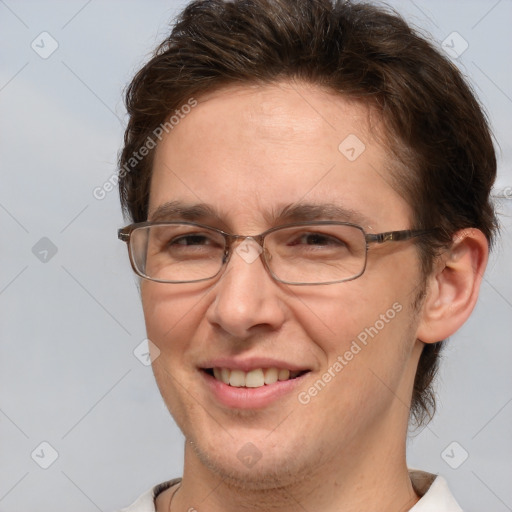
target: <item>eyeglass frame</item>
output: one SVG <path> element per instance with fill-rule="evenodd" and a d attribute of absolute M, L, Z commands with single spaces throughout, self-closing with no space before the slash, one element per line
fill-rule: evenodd
<path fill-rule="evenodd" d="M 303 221 L 275 226 L 257 235 L 241 235 L 229 233 L 217 228 L 203 224 L 189 221 L 149 221 L 130 224 L 118 229 L 118 239 L 127 244 L 130 263 L 135 274 L 143 279 L 166 284 L 182 284 L 202 282 L 216 278 L 231 259 L 233 243 L 241 239 L 245 240 L 250 239 L 259 244 L 263 250 L 260 256 L 266 269 L 272 278 L 277 282 L 289 285 L 304 286 L 336 284 L 357 279 L 363 275 L 366 269 L 368 257 L 368 251 L 370 244 L 381 244 L 387 242 L 405 241 L 432 233 L 438 229 L 415 229 L 388 231 L 379 233 L 367 233 L 362 226 L 348 222 L 326 220 L 322 221 Z M 366 242 L 364 264 L 360 273 L 352 277 L 335 281 L 312 283 L 289 282 L 278 278 L 269 266 L 265 253 L 264 238 L 270 234 L 282 229 L 308 225 L 312 226 L 325 225 L 342 225 L 356 228 L 362 232 Z M 160 225 L 188 225 L 208 229 L 222 235 L 225 241 L 225 246 L 221 264 L 216 274 L 212 276 L 196 280 L 176 281 L 171 281 L 156 279 L 143 274 L 138 270 L 134 261 L 132 247 L 130 242 L 132 232 L 139 228 L 150 227 Z"/>

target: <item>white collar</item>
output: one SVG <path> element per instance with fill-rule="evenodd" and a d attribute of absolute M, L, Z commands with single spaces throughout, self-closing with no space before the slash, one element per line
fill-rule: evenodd
<path fill-rule="evenodd" d="M 450 490 L 446 481 L 443 477 L 420 471 L 414 470 L 409 470 L 409 475 L 415 491 L 422 497 L 408 512 L 463 512 L 455 500 Z"/>

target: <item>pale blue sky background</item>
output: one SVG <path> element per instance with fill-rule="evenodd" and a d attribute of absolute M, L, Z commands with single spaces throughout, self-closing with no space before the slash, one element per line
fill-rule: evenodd
<path fill-rule="evenodd" d="M 127 504 L 153 484 L 182 474 L 182 437 L 166 411 L 149 370 L 132 353 L 146 336 L 134 278 L 122 243 L 116 239 L 116 229 L 123 224 L 116 190 L 100 201 L 92 193 L 113 175 L 126 119 L 121 90 L 167 30 L 168 24 L 184 1 L 42 1 L 0 0 L 0 173 L 0 223 L 2 227 L 0 289 L 0 512 L 39 511 L 110 511 Z M 499 199 L 504 229 L 484 282 L 481 299 L 471 320 L 451 341 L 446 352 L 439 381 L 440 409 L 436 420 L 410 441 L 410 465 L 445 475 L 465 510 L 512 511 L 512 371 L 512 268 L 511 200 Z M 389 2 L 415 24 L 430 32 L 439 43 L 456 30 L 469 46 L 458 60 L 488 111 L 500 149 L 497 194 L 512 186 L 512 94 L 510 65 L 512 0 L 445 1 L 402 0 Z M 43 32 L 46 52 L 56 40 L 58 49 L 45 60 L 31 48 L 32 41 Z M 456 470 L 448 465 L 445 448 L 458 461 L 469 456 Z"/>

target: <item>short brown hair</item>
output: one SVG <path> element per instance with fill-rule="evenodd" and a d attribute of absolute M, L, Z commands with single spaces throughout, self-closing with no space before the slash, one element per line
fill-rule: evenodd
<path fill-rule="evenodd" d="M 324 87 L 341 95 L 370 105 L 379 113 L 385 128 L 387 144 L 399 163 L 393 174 L 396 187 L 412 206 L 414 229 L 440 228 L 418 244 L 425 277 L 431 270 L 432 262 L 439 248 L 448 245 L 455 231 L 469 227 L 479 228 L 491 243 L 497 224 L 490 193 L 496 174 L 496 159 L 488 123 L 477 100 L 456 66 L 431 43 L 419 35 L 395 12 L 366 3 L 336 0 L 195 0 L 183 11 L 170 34 L 156 50 L 153 57 L 136 75 L 126 91 L 126 102 L 129 120 L 120 157 L 120 196 L 124 210 L 135 223 L 147 220 L 153 152 L 139 158 L 138 151 L 186 100 L 225 86 L 236 84 L 272 83 L 285 79 L 295 79 Z M 420 359 L 413 390 L 411 414 L 419 424 L 431 417 L 436 407 L 432 386 L 442 345 L 442 340 L 435 344 L 426 344 Z"/>

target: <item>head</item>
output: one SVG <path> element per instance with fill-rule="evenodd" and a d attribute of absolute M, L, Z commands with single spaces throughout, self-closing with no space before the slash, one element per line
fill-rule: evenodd
<path fill-rule="evenodd" d="M 201 414 L 200 399 L 207 399 L 186 368 L 250 354 L 290 360 L 300 369 L 332 382 L 308 403 L 284 402 L 297 435 L 283 449 L 293 453 L 293 444 L 318 427 L 307 418 L 321 416 L 324 429 L 344 428 L 346 445 L 357 445 L 357 435 L 338 411 L 349 411 L 352 423 L 370 432 L 383 417 L 411 415 L 420 423 L 431 417 L 435 404 L 432 388 L 442 344 L 466 319 L 474 304 L 496 222 L 489 196 L 496 172 L 495 155 L 487 122 L 475 97 L 456 67 L 395 14 L 369 4 L 334 1 L 251 0 L 233 1 L 194 1 L 180 16 L 171 34 L 134 78 L 127 91 L 129 121 L 120 158 L 120 190 L 123 207 L 134 223 L 156 219 L 165 204 L 208 204 L 213 212 L 207 217 L 189 209 L 178 218 L 193 219 L 231 233 L 256 235 L 280 223 L 281 206 L 341 204 L 355 216 L 342 220 L 357 221 L 367 233 L 411 229 L 426 231 L 418 239 L 369 250 L 366 272 L 356 280 L 332 285 L 297 287 L 273 281 L 260 261 L 250 264 L 232 257 L 223 273 L 212 281 L 176 285 L 144 281 L 140 283 L 149 337 L 162 353 L 153 366 L 164 399 L 187 436 L 202 446 L 204 462 L 210 464 L 217 455 L 211 443 L 218 436 L 266 447 L 274 442 L 261 434 L 275 427 L 275 414 L 243 410 L 228 418 L 221 407 Z M 338 372 L 332 364 L 348 350 L 355 358 Z M 328 458 L 327 450 L 317 449 L 318 464 Z M 194 426 L 194 420 L 212 423 L 202 430 Z M 306 395 L 314 382 L 304 378 Z M 465 265 L 465 274 L 454 271 Z M 360 413 L 361 402 L 369 412 Z"/>

